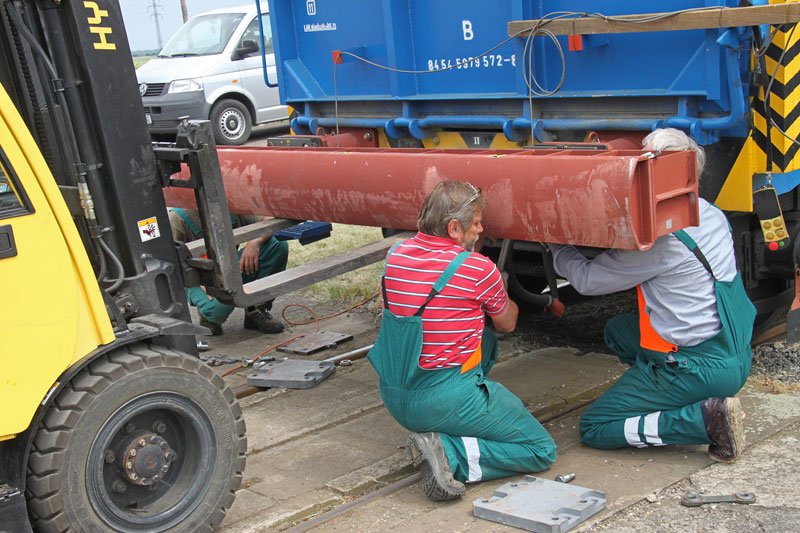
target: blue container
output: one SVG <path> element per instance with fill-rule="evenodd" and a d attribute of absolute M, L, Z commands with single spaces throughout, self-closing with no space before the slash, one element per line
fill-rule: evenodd
<path fill-rule="evenodd" d="M 624 0 L 602 2 L 554 0 L 536 2 L 518 0 L 269 0 L 281 98 L 301 113 L 292 126 L 307 131 L 330 125 L 383 127 L 391 137 L 408 133 L 420 139 L 432 135 L 436 128 L 501 128 L 514 140 L 525 138 L 532 127 L 539 137 L 544 130 L 587 129 L 646 129 L 666 125 L 687 128 L 703 143 L 713 142 L 720 135 L 746 135 L 747 92 L 741 82 L 749 55 L 749 29 L 719 29 L 582 36 L 582 51 L 570 51 L 567 35 L 556 37 L 561 50 L 547 37 L 534 39 L 530 61 L 525 55 L 526 38 L 508 38 L 507 22 L 542 18 L 561 11 L 600 13 L 607 15 L 673 11 L 717 5 L 738 6 L 737 0 L 675 0 L 652 3 Z M 530 91 L 525 79 L 530 65 L 541 90 Z M 343 51 L 342 63 L 334 66 L 333 53 Z"/>

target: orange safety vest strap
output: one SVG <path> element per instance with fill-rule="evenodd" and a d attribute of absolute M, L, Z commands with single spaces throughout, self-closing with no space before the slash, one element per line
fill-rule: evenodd
<path fill-rule="evenodd" d="M 646 311 L 646 303 L 641 286 L 637 286 L 638 305 L 640 333 L 640 346 L 645 349 L 662 353 L 678 351 L 678 346 L 668 342 L 661 337 L 651 326 L 649 315 Z"/>
<path fill-rule="evenodd" d="M 482 349 L 480 343 L 477 348 L 461 366 L 461 374 L 465 373 L 477 366 L 481 362 L 482 358 Z"/>

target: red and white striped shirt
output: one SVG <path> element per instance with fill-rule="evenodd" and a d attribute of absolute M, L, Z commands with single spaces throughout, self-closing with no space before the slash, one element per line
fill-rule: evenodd
<path fill-rule="evenodd" d="M 492 260 L 474 251 L 458 269 L 442 291 L 428 303 L 422 315 L 423 329 L 423 344 L 419 367 L 430 369 L 461 366 L 480 345 L 484 323 L 484 313 L 495 316 L 502 312 L 508 304 L 508 296 L 498 270 Z M 434 284 L 448 265 L 464 248 L 451 239 L 420 233 L 400 244 L 388 259 L 386 271 L 386 291 L 389 309 L 398 316 L 412 316 L 424 302 Z"/>

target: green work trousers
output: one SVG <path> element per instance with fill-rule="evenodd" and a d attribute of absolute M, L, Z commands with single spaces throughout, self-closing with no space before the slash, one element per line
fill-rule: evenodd
<path fill-rule="evenodd" d="M 580 420 L 581 440 L 589 446 L 606 449 L 630 446 L 641 447 L 674 444 L 706 444 L 710 442 L 700 408 L 701 402 L 707 398 L 734 396 L 744 384 L 750 371 L 751 355 L 749 344 L 737 353 L 729 353 L 727 344 L 720 341 L 718 336 L 691 348 L 681 348 L 672 355 L 675 361 L 668 364 L 666 360 L 667 354 L 640 348 L 639 324 L 637 315 L 620 315 L 610 319 L 605 328 L 606 343 L 630 369 L 600 398 L 585 411 Z"/>
<path fill-rule="evenodd" d="M 503 386 L 486 378 L 497 357 L 498 350 L 496 338 L 489 330 L 484 330 L 481 364 L 462 375 L 459 368 L 425 370 L 419 367 L 418 360 L 421 336 L 418 349 L 383 350 L 384 346 L 401 347 L 415 332 L 406 332 L 395 316 L 385 310 L 379 338 L 369 358 L 381 378 L 380 391 L 388 411 L 403 427 L 413 432 L 437 432 L 442 440 L 453 475 L 458 481 L 469 482 L 493 479 L 519 473 L 537 472 L 547 468 L 556 460 L 556 446 L 550 435 L 525 407 L 519 398 Z"/>
<path fill-rule="evenodd" d="M 288 259 L 288 243 L 272 237 L 259 247 L 259 262 L 257 271 L 248 275 L 242 274 L 243 283 L 251 282 L 285 270 Z M 197 307 L 200 315 L 211 323 L 223 324 L 235 307 L 220 302 L 215 298 L 210 298 L 200 286 L 186 289 L 187 298 L 190 304 Z M 241 257 L 241 250 L 237 253 Z M 271 307 L 270 301 L 267 307 Z"/>

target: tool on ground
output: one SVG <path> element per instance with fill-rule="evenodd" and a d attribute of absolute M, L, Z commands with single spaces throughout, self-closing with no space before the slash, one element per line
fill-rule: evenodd
<path fill-rule="evenodd" d="M 681 504 L 690 507 L 697 507 L 705 504 L 722 503 L 728 503 L 751 504 L 755 502 L 756 498 L 755 494 L 747 492 L 741 492 L 729 495 L 709 496 L 693 493 L 686 493 L 681 499 Z"/>
<path fill-rule="evenodd" d="M 555 481 L 563 483 L 568 483 L 574 480 L 577 474 L 573 473 L 566 473 L 568 474 L 558 475 L 554 478 Z"/>
<path fill-rule="evenodd" d="M 210 350 L 209 349 L 209 345 L 208 341 L 202 340 L 198 340 L 197 343 L 197 347 L 198 351 L 202 352 Z"/>
<path fill-rule="evenodd" d="M 202 358 L 203 362 L 210 366 L 219 366 L 225 364 L 234 364 L 238 363 L 244 366 L 250 366 L 254 361 L 254 359 L 243 357 L 236 357 L 219 355 L 206 358 Z"/>

